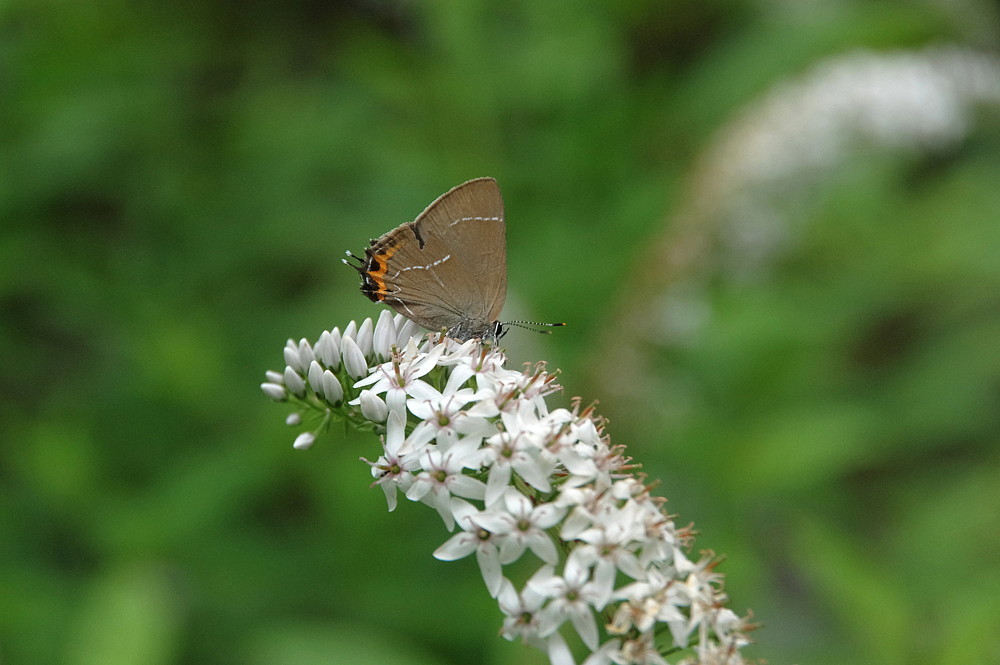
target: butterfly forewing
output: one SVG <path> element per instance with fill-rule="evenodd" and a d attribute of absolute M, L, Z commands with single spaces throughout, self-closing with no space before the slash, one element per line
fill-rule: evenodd
<path fill-rule="evenodd" d="M 506 293 L 505 226 L 502 198 L 496 181 L 491 178 L 479 178 L 459 185 L 435 200 L 412 222 L 400 226 L 371 243 L 362 266 L 357 267 L 363 278 L 362 290 L 371 300 L 384 302 L 417 323 L 431 330 L 447 329 L 453 335 L 462 338 L 491 336 L 503 305 Z"/>
<path fill-rule="evenodd" d="M 504 207 L 499 187 L 493 178 L 478 178 L 462 184 L 439 197 L 414 222 L 427 244 L 446 248 L 447 261 L 443 262 L 437 272 L 446 286 L 448 302 L 472 318 L 490 323 L 497 319 L 505 301 L 507 281 Z"/>

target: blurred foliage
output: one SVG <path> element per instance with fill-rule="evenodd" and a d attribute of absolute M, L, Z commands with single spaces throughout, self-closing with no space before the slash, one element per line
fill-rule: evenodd
<path fill-rule="evenodd" d="M 429 555 L 447 537 L 433 511 L 406 504 L 390 515 L 358 457 L 378 455 L 376 441 L 335 430 L 308 453 L 293 452 L 283 413 L 257 390 L 265 369 L 280 367 L 282 343 L 376 313 L 339 257 L 415 214 L 453 184 L 484 174 L 499 178 L 507 204 L 511 292 L 505 317 L 569 321 L 571 327 L 539 340 L 517 330 L 506 338 L 512 357 L 562 366 L 567 393 L 615 403 L 629 396 L 584 392 L 584 374 L 607 351 L 597 344 L 617 301 L 644 297 L 620 288 L 673 204 L 692 161 L 727 117 L 776 82 L 829 55 L 860 48 L 888 50 L 945 41 L 996 49 L 997 7 L 983 0 L 790 3 L 743 0 L 590 3 L 194 2 L 7 0 L 0 9 L 0 434 L 0 663 L 531 663 L 537 656 L 497 638 L 500 618 L 472 562 L 440 563 Z M 669 444 L 656 420 L 611 423 L 612 439 L 629 444 L 681 516 L 703 529 L 699 546 L 724 551 L 734 609 L 752 608 L 764 625 L 752 654 L 773 663 L 1000 663 L 998 418 L 1000 397 L 1000 128 L 996 116 L 941 164 L 867 158 L 842 169 L 817 201 L 805 243 L 768 282 L 714 293 L 715 320 L 699 345 L 649 371 L 684 372 L 703 398 L 672 421 Z"/>

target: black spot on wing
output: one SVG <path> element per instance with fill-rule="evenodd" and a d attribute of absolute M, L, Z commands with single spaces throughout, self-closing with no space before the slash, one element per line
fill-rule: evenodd
<path fill-rule="evenodd" d="M 419 245 L 419 249 L 423 250 L 425 242 L 420 233 L 418 225 L 414 223 L 415 224 L 411 224 L 411 228 L 413 231 L 414 235 L 417 240 Z"/>

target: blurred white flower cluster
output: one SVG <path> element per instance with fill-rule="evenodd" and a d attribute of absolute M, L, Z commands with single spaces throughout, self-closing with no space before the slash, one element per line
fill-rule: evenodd
<path fill-rule="evenodd" d="M 938 46 L 916 51 L 884 52 L 855 51 L 832 56 L 798 75 L 781 81 L 737 112 L 719 131 L 696 162 L 680 207 L 666 224 L 664 236 L 649 250 L 664 258 L 638 277 L 649 296 L 619 315 L 613 333 L 627 351 L 641 337 L 640 346 L 683 346 L 696 343 L 713 315 L 709 295 L 717 279 L 734 283 L 766 279 L 772 267 L 797 244 L 808 221 L 816 218 L 815 207 L 820 193 L 838 166 L 877 154 L 928 155 L 951 149 L 969 138 L 977 126 L 1000 106 L 1000 57 L 956 46 Z M 642 357 L 623 363 L 619 353 L 611 380 L 624 379 L 635 390 L 635 380 L 644 381 Z M 656 388 L 642 384 L 636 392 L 653 394 Z M 650 323 L 651 299 L 658 314 Z"/>
<path fill-rule="evenodd" d="M 793 219 L 815 201 L 815 188 L 837 164 L 877 149 L 916 154 L 930 153 L 954 146 L 970 134 L 979 110 L 1000 105 L 1000 57 L 961 48 L 941 46 L 913 52 L 849 52 L 821 62 L 802 75 L 780 83 L 742 111 L 724 127 L 703 156 L 698 177 L 701 212 L 719 221 L 723 267 L 736 278 L 754 275 L 794 242 Z"/>
<path fill-rule="evenodd" d="M 288 423 L 297 426 L 309 412 L 319 415 L 320 426 L 295 438 L 295 448 L 308 448 L 331 419 L 344 419 L 382 433 L 383 454 L 369 464 L 376 484 L 384 490 L 391 511 L 399 494 L 433 507 L 454 535 L 436 549 L 435 557 L 450 561 L 475 554 L 487 589 L 504 615 L 502 635 L 509 640 L 518 638 L 547 652 L 553 665 L 572 665 L 575 661 L 566 638 L 570 625 L 589 652 L 584 665 L 666 663 L 673 653 L 678 663 L 744 663 L 739 649 L 747 644 L 748 623 L 724 606 L 727 600 L 711 552 L 695 563 L 686 556 L 693 538 L 689 528 L 677 528 L 619 446 L 611 446 L 591 408 L 549 409 L 544 397 L 560 388 L 540 364 L 522 373 L 505 369 L 503 351 L 474 340 L 463 343 L 431 334 L 420 340 L 416 326 L 400 316 L 383 312 L 378 322 L 324 332 L 316 344 L 287 342 L 284 372 L 269 372 L 262 389 L 268 397 L 297 406 Z M 506 578 L 504 567 L 527 557 L 538 563 L 534 573 L 519 583 Z"/>

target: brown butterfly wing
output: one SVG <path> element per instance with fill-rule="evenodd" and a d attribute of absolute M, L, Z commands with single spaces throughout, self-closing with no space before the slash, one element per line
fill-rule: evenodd
<path fill-rule="evenodd" d="M 459 185 L 432 202 L 413 222 L 398 227 L 374 241 L 366 251 L 362 290 L 371 300 L 384 302 L 417 323 L 431 330 L 446 329 L 459 338 L 489 336 L 504 304 L 506 293 L 505 223 L 502 198 L 496 181 L 491 178 L 478 178 Z"/>

